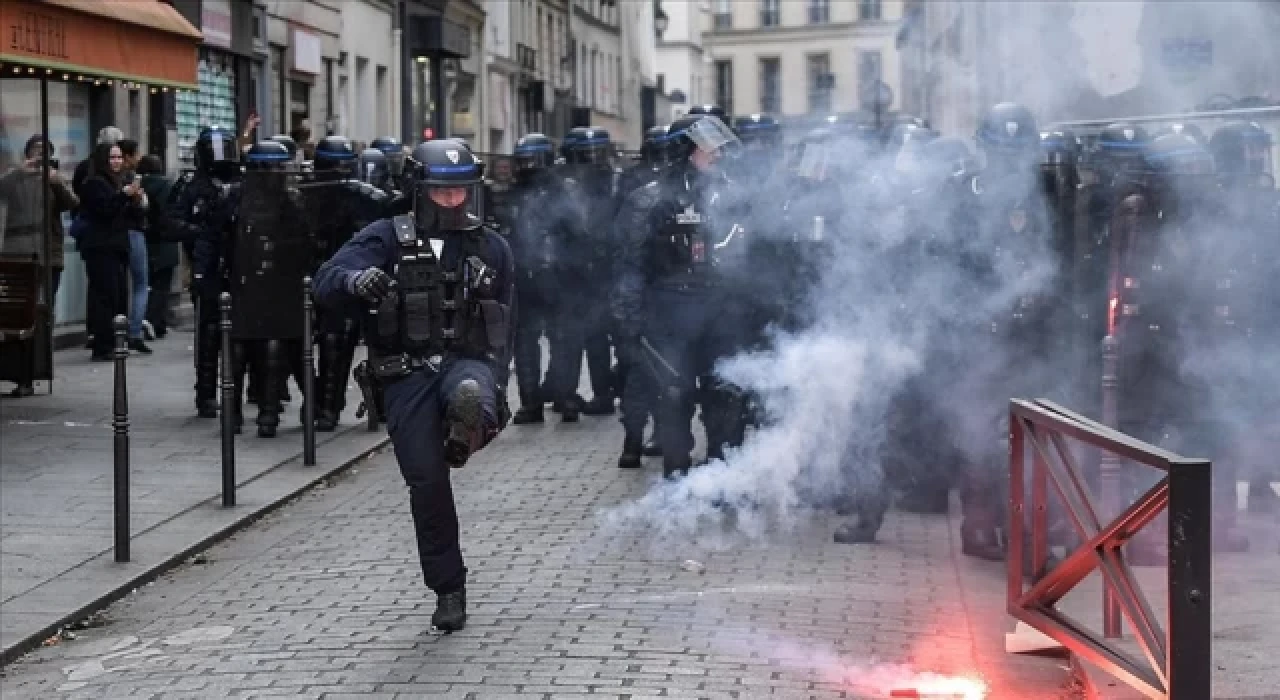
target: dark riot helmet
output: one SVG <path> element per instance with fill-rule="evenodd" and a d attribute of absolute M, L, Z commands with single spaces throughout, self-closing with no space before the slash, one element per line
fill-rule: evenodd
<path fill-rule="evenodd" d="M 1255 175 L 1269 174 L 1272 168 L 1271 155 L 1273 140 L 1270 134 L 1255 122 L 1240 122 L 1226 124 L 1215 131 L 1209 141 L 1209 149 L 1212 154 L 1218 174 L 1228 176 Z"/>
<path fill-rule="evenodd" d="M 1057 129 L 1044 132 L 1040 135 L 1041 157 L 1041 164 L 1047 168 L 1068 168 L 1073 167 L 1077 164 L 1080 147 L 1078 139 L 1073 133 L 1067 130 Z"/>
<path fill-rule="evenodd" d="M 574 127 L 565 135 L 562 145 L 562 152 L 567 164 L 579 164 L 608 165 L 613 154 L 612 140 L 608 131 L 598 127 Z"/>
<path fill-rule="evenodd" d="M 710 104 L 693 105 L 687 112 L 687 116 L 705 115 L 709 115 L 717 117 L 722 121 L 727 120 L 727 114 L 725 110 L 718 105 Z"/>
<path fill-rule="evenodd" d="M 766 114 L 752 114 L 733 118 L 733 130 L 746 149 L 759 148 L 775 148 L 781 143 L 781 127 L 776 118 Z"/>
<path fill-rule="evenodd" d="M 525 177 L 531 174 L 551 168 L 555 159 L 555 147 L 551 140 L 542 133 L 530 133 L 518 140 L 514 149 L 515 172 L 521 177 Z"/>
<path fill-rule="evenodd" d="M 316 146 L 313 159 L 313 167 L 316 171 L 333 170 L 338 170 L 354 174 L 358 158 L 351 142 L 347 137 L 334 135 L 323 138 Z"/>
<path fill-rule="evenodd" d="M 1145 162 L 1152 173 L 1159 175 L 1190 175 L 1203 176 L 1212 175 L 1214 171 L 1214 160 L 1208 150 L 1189 135 L 1182 133 L 1169 133 L 1155 138 L 1144 150 Z"/>
<path fill-rule="evenodd" d="M 235 136 L 229 129 L 217 126 L 201 129 L 193 148 L 193 160 L 197 170 L 208 173 L 226 173 L 238 167 L 239 156 Z"/>
<path fill-rule="evenodd" d="M 923 172 L 924 166 L 922 149 L 925 145 L 939 137 L 938 133 L 929 128 L 908 122 L 894 127 L 889 145 L 890 149 L 896 150 L 894 169 L 901 173 Z"/>
<path fill-rule="evenodd" d="M 413 151 L 407 163 L 413 184 L 413 206 L 416 226 L 429 235 L 437 232 L 475 230 L 482 222 L 482 194 L 484 166 L 467 147 L 455 140 L 434 140 L 421 143 Z"/>
<path fill-rule="evenodd" d="M 290 156 L 290 159 L 296 159 L 298 151 L 297 145 L 293 138 L 287 135 L 281 134 L 271 136 L 269 140 L 279 143 L 285 146 Z"/>
<path fill-rule="evenodd" d="M 247 169 L 256 170 L 284 170 L 292 160 L 287 148 L 282 144 L 273 140 L 257 141 L 246 153 L 244 157 L 244 162 Z"/>
<path fill-rule="evenodd" d="M 400 140 L 391 136 L 382 136 L 376 138 L 371 142 L 370 146 L 380 151 L 386 156 L 389 175 L 393 177 L 398 177 L 403 173 L 405 161 L 404 149 Z"/>
<path fill-rule="evenodd" d="M 359 179 L 380 188 L 386 184 L 388 178 L 387 157 L 380 149 L 370 147 L 363 150 L 359 157 Z"/>
<path fill-rule="evenodd" d="M 1145 152 L 1151 140 L 1146 130 L 1140 126 L 1127 122 L 1116 122 L 1105 127 L 1100 131 L 1094 147 L 1094 157 L 1102 168 L 1109 170 L 1113 173 L 1138 171 L 1145 167 Z"/>
<path fill-rule="evenodd" d="M 1036 152 L 1040 145 L 1039 131 L 1033 114 L 1024 106 L 1009 101 L 994 106 L 982 117 L 974 139 L 988 156 L 1013 156 Z"/>
<path fill-rule="evenodd" d="M 661 125 L 648 128 L 644 135 L 640 150 L 641 160 L 644 163 L 663 165 L 670 162 L 670 151 L 669 146 L 670 142 L 669 131 L 670 125 Z"/>
<path fill-rule="evenodd" d="M 739 140 L 722 120 L 712 115 L 686 115 L 672 123 L 668 128 L 669 150 L 672 163 L 684 163 L 698 150 L 720 154 L 726 149 L 738 146 Z"/>

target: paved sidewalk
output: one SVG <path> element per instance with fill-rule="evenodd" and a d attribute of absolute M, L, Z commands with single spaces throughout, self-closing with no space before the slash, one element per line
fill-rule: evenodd
<path fill-rule="evenodd" d="M 77 348 L 57 352 L 54 394 L 40 381 L 36 397 L 0 400 L 0 558 L 4 564 L 0 590 L 0 639 L 6 656 L 19 644 L 141 575 L 314 480 L 320 474 L 357 457 L 385 439 L 384 433 L 369 433 L 353 419 L 359 392 L 349 394 L 347 417 L 337 433 L 318 433 L 318 467 L 301 467 L 300 391 L 295 387 L 277 439 L 258 439 L 252 423 L 256 408 L 248 406 L 246 430 L 237 440 L 238 506 L 230 510 L 220 508 L 221 460 L 218 420 L 195 418 L 193 402 L 192 333 L 179 331 L 153 344 L 153 356 L 131 355 L 128 361 L 130 404 L 132 563 L 118 564 L 113 561 L 112 363 L 89 363 L 87 350 Z"/>
<path fill-rule="evenodd" d="M 603 529 L 600 513 L 641 495 L 656 478 L 657 464 L 629 472 L 614 467 L 622 432 L 615 419 L 585 417 L 580 424 L 512 427 L 454 477 L 468 566 L 469 628 L 444 638 L 427 631 L 435 599 L 422 587 L 403 482 L 387 452 L 209 550 L 206 563 L 182 567 L 105 611 L 101 627 L 77 632 L 79 638 L 37 651 L 6 669 L 0 692 L 6 698 L 200 698 L 285 696 L 301 698 L 569 698 L 586 694 L 624 698 L 885 698 L 893 687 L 921 682 L 916 673 L 983 675 L 997 700 L 1056 700 L 1072 696 L 1063 659 L 1017 658 L 1004 655 L 1003 569 L 960 557 L 953 518 L 890 514 L 880 545 L 840 546 L 830 541 L 835 518 L 821 517 L 795 533 L 712 552 L 681 546 L 658 548 L 646 533 Z"/>

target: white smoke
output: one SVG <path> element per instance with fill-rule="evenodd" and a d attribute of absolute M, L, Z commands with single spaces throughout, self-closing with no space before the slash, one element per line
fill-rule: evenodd
<path fill-rule="evenodd" d="M 1082 382 L 1096 384 L 1098 377 L 1081 375 L 1079 356 L 1031 356 L 998 340 L 978 338 L 974 330 L 994 319 L 1006 320 L 1023 300 L 1050 297 L 1059 278 L 1048 238 L 1011 240 L 1008 228 L 994 224 L 965 227 L 958 205 L 967 194 L 961 185 L 934 182 L 928 190 L 885 205 L 865 178 L 868 173 L 894 183 L 901 176 L 892 157 L 869 162 L 848 143 L 832 145 L 833 161 L 866 165 L 863 177 L 842 181 L 838 196 L 843 224 L 835 226 L 808 304 L 813 323 L 795 332 L 774 332 L 767 347 L 721 361 L 719 376 L 753 393 L 764 404 L 769 418 L 741 447 L 673 482 L 659 481 L 644 497 L 604 514 L 611 528 L 641 528 L 660 536 L 723 544 L 726 532 L 753 539 L 795 527 L 836 496 L 866 492 L 882 483 L 893 400 L 909 382 L 919 382 L 948 423 L 952 449 L 999 472 L 1006 468 L 1000 423 L 1012 390 L 1028 398 L 1069 396 Z M 1071 118 L 1072 100 L 1092 94 L 1089 110 L 1101 110 L 1099 97 L 1123 92 L 1141 75 L 1140 89 L 1156 86 L 1151 109 L 1203 101 L 1208 84 L 1196 80 L 1174 89 L 1143 56 L 1159 55 L 1160 26 L 1184 31 L 1188 18 L 1210 11 L 1221 14 L 1212 26 L 1275 26 L 1262 3 L 1117 3 L 1128 51 L 1112 51 L 1109 67 L 1098 55 L 1090 27 L 1099 25 L 1095 3 L 1016 3 L 1019 17 L 1037 30 L 1002 33 L 996 53 L 1023 59 L 1004 64 L 1005 74 L 991 79 L 1006 89 L 992 100 L 1024 102 L 1037 109 L 1043 129 L 1054 119 Z M 934 376 L 925 366 L 930 351 L 976 341 L 982 349 L 958 348 L 969 365 Z M 930 231 L 945 255 L 901 255 L 922 229 Z M 1037 171 L 1026 172 L 1029 216 L 1046 214 Z M 746 229 L 761 236 L 784 226 L 762 205 Z M 806 191 L 757 193 L 756 201 L 803 200 Z M 1024 75 L 1029 66 L 1061 66 L 1053 80 Z M 1076 52 L 1065 58 L 1048 50 L 1065 46 Z M 991 268 L 986 276 L 974 276 L 973 265 Z M 904 229 L 903 204 L 914 227 Z M 1076 32 L 1077 41 L 1062 41 L 1062 33 Z"/>

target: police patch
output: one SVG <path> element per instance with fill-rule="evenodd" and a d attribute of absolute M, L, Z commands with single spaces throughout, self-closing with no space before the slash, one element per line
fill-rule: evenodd
<path fill-rule="evenodd" d="M 678 224 L 699 224 L 703 223 L 703 218 L 701 214 L 695 210 L 693 205 L 688 205 L 683 212 L 678 212 L 676 216 L 676 220 Z"/>
<path fill-rule="evenodd" d="M 1135 130 L 1127 128 L 1123 130 L 1123 134 L 1125 139 L 1131 141 L 1134 139 L 1135 134 Z"/>
<path fill-rule="evenodd" d="M 1016 136 L 1018 132 L 1019 128 L 1018 122 L 1010 121 L 1006 122 L 1005 129 L 1007 133 L 1010 137 Z"/>
<path fill-rule="evenodd" d="M 455 150 L 448 150 L 444 153 L 449 159 L 452 163 L 457 164 L 459 161 L 459 151 Z"/>

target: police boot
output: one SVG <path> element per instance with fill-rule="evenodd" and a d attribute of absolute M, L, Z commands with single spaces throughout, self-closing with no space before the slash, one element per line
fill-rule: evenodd
<path fill-rule="evenodd" d="M 432 626 L 443 632 L 451 632 L 461 630 L 465 627 L 466 619 L 466 603 L 465 588 L 452 592 L 438 595 L 437 607 L 432 616 Z"/>
<path fill-rule="evenodd" d="M 258 436 L 264 438 L 272 438 L 276 436 L 282 408 L 278 392 L 284 384 L 281 377 L 284 373 L 283 350 L 281 341 L 273 339 L 263 341 L 259 349 L 259 383 L 260 391 L 258 404 L 257 429 Z"/>
<path fill-rule="evenodd" d="M 583 411 L 583 402 L 576 394 L 572 394 L 562 401 L 560 406 L 561 420 L 566 423 L 574 423 L 579 421 L 579 416 Z"/>
<path fill-rule="evenodd" d="M 201 325 L 197 340 L 195 364 L 196 365 L 195 404 L 198 416 L 202 418 L 215 418 L 218 414 L 218 368 L 220 341 L 219 327 L 215 324 L 205 323 Z"/>
<path fill-rule="evenodd" d="M 516 411 L 512 419 L 513 424 L 519 425 L 544 423 L 544 411 L 541 402 L 529 403 L 522 400 L 522 407 Z"/>
<path fill-rule="evenodd" d="M 692 461 L 691 457 L 687 455 L 681 456 L 668 456 L 664 454 L 663 469 L 664 478 L 673 480 L 681 478 L 687 475 L 692 465 Z"/>
<path fill-rule="evenodd" d="M 581 412 L 593 416 L 612 415 L 615 411 L 614 399 L 610 395 L 598 395 L 584 405 Z"/>
<path fill-rule="evenodd" d="M 624 437 L 624 443 L 621 456 L 619 457 L 618 464 L 619 468 L 630 469 L 642 467 L 641 458 L 643 450 L 642 441 L 638 436 L 629 434 Z"/>
<path fill-rule="evenodd" d="M 655 427 L 654 434 L 648 442 L 644 443 L 641 449 L 641 454 L 646 457 L 659 457 L 663 455 L 661 446 L 657 439 L 657 431 Z"/>
<path fill-rule="evenodd" d="M 875 541 L 878 532 L 882 525 L 887 508 L 887 500 L 882 493 L 876 493 L 858 498 L 853 519 L 843 524 L 835 531 L 833 538 L 836 543 L 846 544 L 870 543 Z"/>
<path fill-rule="evenodd" d="M 338 392 L 345 388 L 345 376 L 341 376 L 340 347 L 340 337 L 333 333 L 325 333 L 320 337 L 319 350 L 319 394 L 316 406 L 315 429 L 322 432 L 329 432 L 335 430 L 338 423 Z"/>
<path fill-rule="evenodd" d="M 473 453 L 481 447 L 483 424 L 483 411 L 481 403 L 481 388 L 475 379 L 467 379 L 460 382 L 448 406 L 446 413 L 446 439 L 444 447 L 444 459 L 446 464 L 452 468 L 462 468 Z"/>

